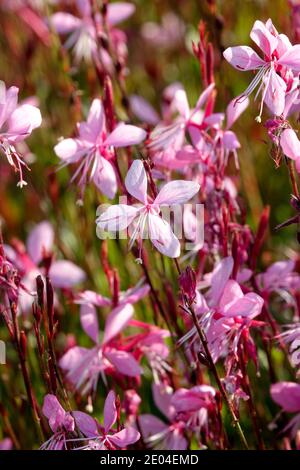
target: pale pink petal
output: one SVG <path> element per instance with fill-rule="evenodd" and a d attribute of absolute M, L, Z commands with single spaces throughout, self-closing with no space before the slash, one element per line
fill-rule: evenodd
<path fill-rule="evenodd" d="M 186 120 L 188 119 L 190 114 L 190 110 L 188 101 L 186 93 L 184 90 L 177 90 L 175 94 L 173 102 L 173 104 L 176 109 L 182 117 Z"/>
<path fill-rule="evenodd" d="M 264 80 L 267 88 L 264 99 L 264 101 L 270 110 L 273 115 L 279 116 L 283 113 L 285 105 L 286 84 L 282 78 L 276 73 L 274 69 L 270 70 L 270 77 L 266 76 Z"/>
<path fill-rule="evenodd" d="M 97 166 L 93 175 L 93 181 L 97 188 L 106 196 L 110 199 L 113 199 L 117 191 L 117 180 L 115 171 L 112 165 L 109 161 L 104 158 L 99 156 L 97 162 Z"/>
<path fill-rule="evenodd" d="M 137 199 L 144 204 L 147 204 L 147 177 L 145 169 L 142 160 L 134 160 L 130 167 L 125 179 L 125 185 L 128 192 Z"/>
<path fill-rule="evenodd" d="M 291 413 L 300 411 L 300 384 L 295 383 L 291 382 L 280 382 L 271 386 L 271 393 L 272 399 L 284 409 L 284 411 Z"/>
<path fill-rule="evenodd" d="M 113 435 L 109 436 L 109 441 L 110 441 L 115 445 L 118 447 L 122 448 L 135 443 L 136 442 L 140 439 L 140 434 L 135 428 L 131 427 L 128 427 L 124 429 Z"/>
<path fill-rule="evenodd" d="M 90 303 L 100 307 L 104 306 L 108 306 L 112 304 L 110 299 L 99 294 L 93 291 L 87 290 L 82 292 L 78 295 L 78 296 L 75 301 L 75 303 L 80 304 L 85 304 Z"/>
<path fill-rule="evenodd" d="M 254 70 L 266 64 L 257 54 L 251 47 L 245 46 L 237 46 L 235 47 L 230 47 L 226 49 L 223 53 L 224 58 L 235 68 L 242 71 L 247 70 Z"/>
<path fill-rule="evenodd" d="M 127 228 L 137 216 L 139 211 L 137 208 L 123 204 L 111 206 L 102 214 L 98 217 L 96 221 L 97 225 L 101 230 L 114 232 L 121 231 Z"/>
<path fill-rule="evenodd" d="M 43 221 L 34 227 L 34 228 L 30 233 L 27 240 L 27 251 L 33 262 L 37 265 L 39 264 L 45 254 L 51 253 L 53 245 L 54 239 L 54 231 L 52 225 L 47 221 Z"/>
<path fill-rule="evenodd" d="M 164 220 L 160 217 L 149 213 L 148 217 L 148 221 L 149 233 L 151 241 L 158 251 L 165 255 L 170 257 L 175 258 L 179 257 L 180 253 L 180 245 L 179 241 L 173 232 L 169 223 Z"/>
<path fill-rule="evenodd" d="M 101 135 L 102 131 L 104 130 L 105 120 L 104 111 L 102 103 L 100 99 L 94 99 L 91 105 L 86 123 L 86 127 L 84 127 L 84 137 L 93 142 L 97 141 Z M 82 130 L 81 129 L 80 136 L 81 134 Z"/>
<path fill-rule="evenodd" d="M 50 427 L 54 433 L 64 422 L 66 414 L 65 410 L 63 409 L 55 395 L 47 394 L 44 399 L 42 410 L 43 414 L 48 418 Z"/>
<path fill-rule="evenodd" d="M 233 280 L 228 280 L 225 286 L 219 302 L 219 306 L 220 310 L 224 315 L 236 301 L 244 296 L 242 290 L 237 282 Z"/>
<path fill-rule="evenodd" d="M 79 429 L 84 436 L 89 437 L 91 438 L 99 435 L 96 419 L 83 412 L 79 411 L 73 411 L 72 414 L 75 419 L 76 424 Z"/>
<path fill-rule="evenodd" d="M 209 293 L 210 302 L 210 306 L 215 306 L 217 305 L 222 294 L 225 286 L 232 272 L 233 266 L 233 258 L 230 256 L 222 259 L 217 265 L 213 271 L 211 278 L 211 287 Z"/>
<path fill-rule="evenodd" d="M 49 276 L 51 279 L 53 286 L 57 288 L 70 288 L 84 281 L 86 277 L 86 275 L 83 270 L 70 261 L 64 260 L 56 261 L 51 265 L 49 272 Z"/>
<path fill-rule="evenodd" d="M 16 108 L 17 107 L 18 95 L 19 90 L 17 87 L 13 86 L 6 90 L 5 82 L 1 81 L 0 82 L 0 129 L 4 123 L 10 116 Z"/>
<path fill-rule="evenodd" d="M 126 302 L 132 304 L 137 302 L 143 298 L 148 294 L 150 290 L 150 286 L 146 284 L 144 286 L 137 288 L 136 287 L 128 290 L 125 294 L 123 298 L 121 299 L 122 303 Z"/>
<path fill-rule="evenodd" d="M 116 401 L 116 397 L 115 393 L 112 389 L 108 394 L 105 401 L 104 406 L 103 414 L 104 416 L 104 422 L 105 434 L 109 431 L 116 421 L 117 417 Z"/>
<path fill-rule="evenodd" d="M 33 106 L 25 104 L 18 107 L 11 115 L 8 121 L 8 127 L 7 134 L 10 140 L 17 142 L 24 140 L 27 136 L 31 134 L 32 130 L 40 126 L 42 121 L 41 114 L 39 109 Z"/>
<path fill-rule="evenodd" d="M 99 327 L 97 313 L 96 308 L 91 304 L 83 304 L 80 308 L 80 319 L 83 330 L 88 334 L 93 341 L 97 344 L 99 340 L 98 336 L 99 334 Z"/>
<path fill-rule="evenodd" d="M 153 383 L 152 387 L 152 391 L 153 397 L 155 404 L 162 414 L 168 418 L 170 420 L 171 420 L 173 415 L 174 415 L 175 410 L 171 402 L 173 393 L 173 390 L 169 387 L 162 385 L 164 384 L 159 384 Z"/>
<path fill-rule="evenodd" d="M 118 350 L 112 349 L 105 349 L 105 356 L 114 366 L 120 373 L 127 376 L 134 377 L 139 376 L 142 372 L 139 364 L 132 354 L 125 351 Z"/>
<path fill-rule="evenodd" d="M 291 69 L 295 72 L 300 72 L 300 45 L 298 44 L 293 46 L 284 53 L 278 61 L 278 63 Z"/>
<path fill-rule="evenodd" d="M 138 144 L 145 139 L 147 134 L 146 131 L 138 127 L 121 123 L 115 128 L 107 138 L 103 144 L 107 146 L 112 146 L 117 148 L 120 147 L 125 147 Z"/>
<path fill-rule="evenodd" d="M 186 450 L 188 445 L 188 443 L 184 436 L 182 431 L 178 429 L 175 428 L 173 431 L 168 434 L 166 441 L 166 450 Z"/>
<path fill-rule="evenodd" d="M 136 95 L 132 95 L 130 98 L 130 105 L 131 109 L 135 116 L 136 116 L 143 122 L 145 122 L 151 125 L 156 125 L 159 121 L 160 119 L 158 114 L 154 108 L 143 98 L 140 96 Z"/>
<path fill-rule="evenodd" d="M 223 144 L 226 150 L 231 151 L 240 148 L 240 144 L 235 133 L 231 131 L 227 130 L 229 131 L 225 131 L 223 135 Z"/>
<path fill-rule="evenodd" d="M 300 158 L 300 142 L 294 130 L 290 129 L 285 129 L 282 133 L 280 139 L 280 143 L 283 153 L 288 157 L 294 160 L 296 160 Z"/>
<path fill-rule="evenodd" d="M 60 34 L 67 34 L 73 31 L 81 26 L 82 22 L 80 19 L 68 13 L 59 12 L 54 14 L 53 14 L 50 19 L 50 25 L 52 25 L 55 30 Z"/>
<path fill-rule="evenodd" d="M 264 53 L 269 59 L 271 56 L 278 44 L 278 40 L 267 28 L 260 20 L 256 20 L 250 34 L 251 38 Z"/>
<path fill-rule="evenodd" d="M 248 97 L 239 100 L 239 96 L 231 101 L 227 107 L 226 112 L 226 116 L 227 120 L 226 124 L 226 128 L 229 129 L 233 124 L 245 110 L 248 106 L 249 105 L 249 101 Z"/>
<path fill-rule="evenodd" d="M 159 434 L 164 432 L 168 427 L 168 425 L 161 420 L 155 416 L 150 414 L 143 414 L 138 417 L 138 419 L 140 428 L 144 439 L 146 439 L 153 435 Z"/>
<path fill-rule="evenodd" d="M 54 147 L 54 151 L 57 156 L 62 160 L 67 163 L 74 163 L 81 159 L 83 155 L 87 153 L 87 149 L 82 143 L 79 139 L 68 138 L 61 141 Z"/>
<path fill-rule="evenodd" d="M 195 112 L 201 109 L 205 104 L 210 97 L 215 87 L 215 85 L 216 84 L 212 83 L 201 93 L 200 97 L 199 97 L 193 112 Z"/>
<path fill-rule="evenodd" d="M 107 20 L 110 25 L 113 26 L 125 20 L 133 14 L 135 10 L 135 5 L 131 3 L 123 2 L 117 2 L 113 3 L 109 3 L 107 7 Z"/>
<path fill-rule="evenodd" d="M 86 355 L 89 350 L 86 348 L 81 347 L 77 346 L 75 346 L 71 348 L 60 358 L 59 363 L 59 365 L 62 369 L 67 371 L 73 369 L 81 362 L 82 358 Z"/>
<path fill-rule="evenodd" d="M 182 204 L 190 200 L 194 196 L 199 192 L 200 186 L 198 183 L 192 181 L 176 180 L 168 183 L 163 186 L 156 198 L 153 204 L 157 204 L 161 206 L 165 205 L 169 205 Z"/>
<path fill-rule="evenodd" d="M 106 320 L 105 327 L 104 331 L 103 344 L 108 342 L 123 330 L 127 324 L 134 314 L 134 310 L 131 304 L 127 303 L 128 304 L 123 304 L 114 308 L 108 316 Z"/>

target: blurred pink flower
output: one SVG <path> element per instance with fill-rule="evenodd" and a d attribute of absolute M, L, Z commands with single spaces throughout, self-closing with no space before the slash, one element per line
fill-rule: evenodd
<path fill-rule="evenodd" d="M 184 434 L 186 425 L 185 422 L 176 418 L 176 411 L 172 402 L 173 390 L 169 387 L 162 384 L 153 384 L 152 390 L 154 401 L 158 409 L 165 417 L 167 422 L 163 421 L 155 416 L 150 414 L 143 414 L 139 416 L 138 420 L 144 441 L 148 447 L 160 450 L 185 450 L 189 446 Z"/>
<path fill-rule="evenodd" d="M 83 394 L 91 391 L 95 392 L 100 374 L 105 382 L 105 372 L 111 367 L 121 374 L 131 377 L 135 377 L 140 375 L 141 369 L 137 361 L 133 355 L 122 348 L 117 344 L 113 344 L 112 340 L 124 329 L 131 319 L 134 313 L 133 306 L 127 302 L 115 308 L 111 311 L 106 320 L 102 341 L 100 343 L 98 318 L 96 309 L 93 304 L 82 304 L 80 310 L 80 320 L 83 329 L 96 345 L 90 349 L 77 346 L 70 348 L 59 361 L 60 367 L 67 372 L 67 378 L 77 389 L 81 389 Z"/>
<path fill-rule="evenodd" d="M 296 415 L 288 424 L 284 429 L 283 432 L 289 430 L 294 438 L 300 426 L 300 384 L 292 382 L 278 382 L 278 383 L 271 385 L 271 395 L 273 400 L 281 407 L 284 412 L 291 413 L 297 413 Z"/>
<path fill-rule="evenodd" d="M 15 247 L 5 245 L 5 252 L 7 257 L 20 272 L 22 276 L 21 280 L 22 284 L 28 292 L 23 291 L 19 292 L 19 304 L 23 313 L 27 313 L 30 309 L 33 302 L 33 295 L 36 290 L 36 277 L 41 274 L 43 275 L 47 274 L 50 278 L 54 288 L 58 288 L 69 289 L 84 281 L 86 277 L 84 271 L 72 262 L 67 260 L 59 260 L 51 262 L 49 270 L 40 265 L 43 259 L 52 255 L 54 240 L 54 231 L 52 225 L 47 221 L 43 221 L 35 226 L 27 238 L 26 250 L 19 244 L 15 244 Z"/>

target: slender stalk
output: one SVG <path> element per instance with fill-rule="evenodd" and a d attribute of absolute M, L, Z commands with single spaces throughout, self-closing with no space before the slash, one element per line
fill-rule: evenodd
<path fill-rule="evenodd" d="M 209 350 L 208 344 L 206 336 L 199 323 L 193 307 L 189 304 L 189 309 L 192 316 L 193 320 L 195 326 L 202 345 L 207 359 L 209 364 L 210 371 L 211 371 L 216 381 L 218 387 L 223 399 L 225 402 L 232 419 L 234 428 L 236 428 L 242 443 L 246 449 L 249 449 L 249 446 L 241 426 L 235 412 L 232 404 L 222 383 L 215 365 Z"/>

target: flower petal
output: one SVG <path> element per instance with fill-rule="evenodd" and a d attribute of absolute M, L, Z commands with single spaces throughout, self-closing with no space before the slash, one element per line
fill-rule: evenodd
<path fill-rule="evenodd" d="M 127 303 L 114 308 L 108 316 L 106 320 L 105 327 L 104 331 L 103 344 L 108 342 L 118 334 L 119 334 L 121 330 L 125 327 L 134 314 L 134 310 L 131 304 Z"/>
<path fill-rule="evenodd" d="M 53 263 L 50 268 L 49 273 L 49 277 L 50 277 L 54 287 L 61 288 L 70 288 L 77 284 L 82 282 L 85 280 L 86 276 L 85 272 L 80 268 L 73 263 L 69 261 L 65 260 L 60 260 Z"/>
<path fill-rule="evenodd" d="M 125 179 L 125 185 L 128 192 L 138 200 L 144 204 L 147 204 L 147 177 L 145 169 L 142 160 L 134 160 L 130 167 Z"/>
<path fill-rule="evenodd" d="M 254 24 L 252 29 L 250 33 L 251 38 L 264 53 L 269 59 L 271 56 L 278 44 L 278 40 L 267 28 L 261 21 L 257 20 Z"/>
<path fill-rule="evenodd" d="M 288 157 L 294 160 L 297 160 L 300 156 L 300 142 L 294 130 L 290 129 L 285 129 L 282 133 L 280 139 L 280 143 L 283 153 Z"/>
<path fill-rule="evenodd" d="M 80 308 L 80 318 L 81 324 L 83 329 L 92 340 L 97 344 L 99 341 L 98 334 L 99 336 L 99 327 L 97 313 L 96 308 L 91 304 L 82 304 Z"/>
<path fill-rule="evenodd" d="M 54 240 L 54 231 L 52 225 L 47 221 L 43 221 L 35 226 L 33 230 L 30 233 L 27 240 L 27 251 L 33 261 L 37 266 L 45 254 L 51 252 Z"/>
<path fill-rule="evenodd" d="M 140 433 L 134 428 L 130 426 L 126 427 L 126 428 L 111 436 L 109 436 L 109 441 L 110 441 L 115 445 L 118 447 L 125 447 L 129 445 L 133 444 L 139 440 L 140 438 Z"/>
<path fill-rule="evenodd" d="M 130 225 L 137 215 L 140 210 L 136 208 L 125 204 L 111 205 L 107 210 L 96 219 L 96 224 L 101 230 L 115 232 L 121 231 L 125 229 Z"/>
<path fill-rule="evenodd" d="M 125 147 L 138 144 L 145 139 L 147 134 L 146 131 L 136 126 L 124 124 L 122 123 L 115 128 L 107 138 L 104 143 L 104 145 L 116 147 L 116 148 L 121 147 Z"/>
<path fill-rule="evenodd" d="M 97 166 L 93 175 L 93 181 L 97 188 L 105 195 L 110 199 L 113 199 L 117 191 L 117 180 L 114 168 L 110 162 L 104 158 L 99 156 L 97 162 Z"/>
<path fill-rule="evenodd" d="M 156 248 L 163 254 L 172 258 L 177 258 L 180 254 L 180 245 L 179 241 L 172 231 L 171 227 L 168 222 L 167 222 L 160 217 L 156 215 L 148 214 L 148 220 L 149 232 L 151 241 Z"/>
<path fill-rule="evenodd" d="M 105 434 L 109 431 L 116 421 L 117 417 L 116 402 L 115 404 L 116 398 L 115 392 L 112 389 L 108 394 L 105 401 L 103 413 L 104 417 L 104 422 Z"/>
<path fill-rule="evenodd" d="M 245 71 L 246 70 L 254 70 L 266 64 L 257 54 L 251 47 L 245 46 L 237 46 L 235 47 L 230 47 L 226 49 L 223 53 L 224 58 L 234 67 L 239 70 Z"/>
<path fill-rule="evenodd" d="M 131 377 L 141 376 L 140 375 L 142 371 L 137 361 L 132 354 L 125 351 L 113 349 L 105 349 L 105 357 L 113 364 L 117 371 L 124 375 Z"/>
<path fill-rule="evenodd" d="M 164 185 L 157 196 L 153 204 L 164 205 L 169 205 L 182 204 L 188 201 L 199 191 L 200 187 L 198 183 L 192 181 L 176 180 Z"/>

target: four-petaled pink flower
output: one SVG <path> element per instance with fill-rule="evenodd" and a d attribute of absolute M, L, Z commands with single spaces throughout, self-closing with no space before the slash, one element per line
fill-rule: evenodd
<path fill-rule="evenodd" d="M 178 180 L 167 183 L 160 191 L 153 201 L 147 194 L 147 176 L 142 160 L 136 160 L 132 163 L 125 180 L 125 185 L 128 192 L 143 204 L 136 207 L 124 204 L 115 205 L 108 208 L 104 213 L 100 215 L 96 222 L 99 228 L 103 230 L 115 232 L 123 230 L 135 222 L 134 230 L 131 236 L 130 248 L 137 238 L 139 241 L 141 250 L 142 239 L 145 235 L 146 230 L 154 246 L 163 254 L 170 257 L 175 258 L 180 255 L 180 245 L 179 241 L 173 232 L 169 223 L 160 216 L 161 207 L 179 205 L 184 203 L 191 199 L 199 190 L 200 186 L 196 182 Z"/>
<path fill-rule="evenodd" d="M 86 437 L 94 436 L 97 432 L 97 424 L 95 419 L 85 413 L 79 411 L 67 412 L 61 405 L 55 395 L 47 394 L 44 399 L 43 407 L 42 409 L 44 416 L 48 419 L 49 425 L 53 433 L 53 435 L 41 446 L 40 450 L 68 450 L 68 442 L 72 442 L 77 440 L 75 436 L 76 429 L 79 429 L 82 435 Z"/>
<path fill-rule="evenodd" d="M 116 157 L 114 148 L 124 147 L 139 144 L 146 136 L 146 132 L 138 127 L 121 123 L 108 135 L 106 128 L 104 110 L 101 100 L 95 99 L 92 103 L 86 122 L 82 122 L 78 124 L 79 137 L 75 138 L 68 138 L 61 141 L 54 148 L 56 155 L 62 160 L 63 166 L 73 163 L 78 163 L 78 167 L 71 181 L 74 181 L 80 174 L 79 185 L 82 197 L 86 183 L 92 181 L 99 190 L 109 198 L 113 198 L 117 190 L 117 180 L 113 162 Z"/>
<path fill-rule="evenodd" d="M 18 186 L 22 187 L 27 184 L 23 178 L 23 174 L 22 167 L 27 166 L 22 157 L 18 152 L 16 148 L 17 144 L 25 140 L 32 132 L 36 128 L 40 126 L 42 121 L 41 114 L 38 108 L 29 104 L 24 104 L 18 105 L 18 94 L 19 90 L 17 87 L 13 86 L 7 89 L 4 82 L 0 81 L 0 148 L 7 158 L 9 163 L 19 174 L 19 179 Z"/>
<path fill-rule="evenodd" d="M 76 5 L 80 13 L 81 17 L 77 17 L 69 13 L 63 12 L 58 12 L 52 15 L 50 19 L 51 26 L 60 34 L 69 36 L 65 44 L 66 49 L 73 48 L 76 62 L 80 62 L 83 59 L 89 62 L 97 52 L 97 34 L 94 21 L 92 17 L 91 4 L 89 0 L 76 0 Z M 113 28 L 113 26 L 125 20 L 133 14 L 135 10 L 134 4 L 123 2 L 116 2 L 107 5 L 106 21 L 110 31 L 110 35 L 115 46 L 121 48 L 125 41 L 124 34 L 120 31 Z M 102 61 L 109 67 L 111 60 L 106 51 L 101 48 L 100 53 Z M 102 34 L 105 34 L 102 18 L 101 14 L 96 14 L 96 19 L 97 27 L 101 30 Z"/>
<path fill-rule="evenodd" d="M 89 303 L 81 305 L 80 314 L 80 320 L 83 329 L 96 345 L 90 349 L 77 346 L 75 346 L 68 350 L 60 360 L 59 365 L 66 373 L 67 379 L 74 385 L 77 390 L 81 388 L 82 394 L 95 391 L 100 374 L 105 382 L 106 381 L 105 374 L 107 370 L 116 370 L 119 374 L 131 377 L 135 377 L 141 375 L 141 369 L 137 361 L 133 355 L 122 348 L 120 348 L 118 343 L 114 344 L 113 340 L 125 327 L 131 319 L 134 313 L 133 306 L 129 303 L 122 304 L 112 310 L 106 320 L 102 341 L 100 341 L 99 334 L 99 327 L 97 313 L 93 304 Z"/>
<path fill-rule="evenodd" d="M 262 89 L 262 97 L 259 115 L 256 120 L 260 121 L 264 101 L 272 113 L 278 116 L 283 113 L 285 105 L 285 94 L 291 88 L 293 80 L 293 72 L 299 73 L 300 69 L 300 45 L 292 45 L 286 35 L 279 34 L 272 23 L 270 18 L 265 24 L 260 21 L 255 22 L 250 34 L 251 39 L 256 43 L 263 53 L 263 60 L 251 47 L 245 46 L 228 47 L 223 53 L 226 60 L 235 68 L 242 71 L 257 70 L 257 73 L 247 89 L 242 96 L 247 96 L 251 94 L 258 85 L 259 87 L 257 96 Z"/>
<path fill-rule="evenodd" d="M 32 296 L 36 290 L 36 279 L 38 275 L 48 275 L 52 283 L 54 288 L 69 289 L 84 281 L 86 277 L 85 272 L 79 267 L 72 262 L 67 260 L 57 260 L 53 261 L 48 269 L 40 265 L 43 260 L 48 257 L 52 257 L 52 253 L 54 241 L 54 231 L 52 225 L 47 221 L 43 221 L 35 226 L 29 234 L 27 241 L 26 248 L 20 243 L 15 243 L 13 247 L 9 245 L 4 246 L 5 252 L 8 259 L 20 272 L 22 284 L 28 291 L 23 290 L 19 292 L 19 304 L 23 314 L 29 312 L 34 300 Z"/>
<path fill-rule="evenodd" d="M 112 389 L 108 394 L 105 401 L 103 413 L 104 419 L 104 428 L 97 421 L 97 432 L 90 436 L 87 445 L 86 445 L 78 449 L 93 450 L 110 450 L 123 449 L 130 445 L 132 445 L 140 439 L 140 434 L 133 426 L 127 426 L 122 429 L 114 430 L 113 427 L 116 423 L 118 414 L 116 404 L 116 394 Z"/>

